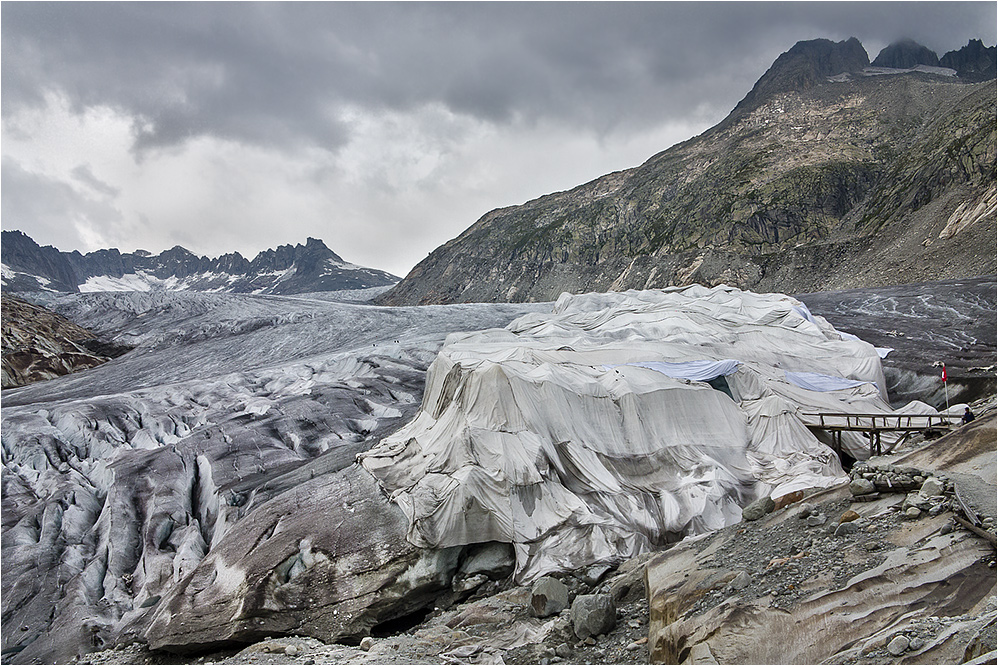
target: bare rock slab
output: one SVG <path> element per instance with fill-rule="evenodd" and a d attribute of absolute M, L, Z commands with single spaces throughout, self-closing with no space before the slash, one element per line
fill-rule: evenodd
<path fill-rule="evenodd" d="M 651 663 L 698 663 L 693 656 L 710 654 L 720 663 L 845 663 L 862 658 L 863 639 L 874 637 L 883 648 L 897 632 L 888 619 L 917 608 L 909 621 L 930 625 L 943 615 L 965 615 L 986 624 L 993 615 L 994 574 L 985 561 L 991 554 L 990 545 L 966 532 L 938 533 L 948 519 L 942 515 L 912 523 L 889 511 L 874 522 L 888 547 L 865 552 L 830 535 L 816 532 L 800 520 L 783 521 L 779 515 L 766 515 L 756 523 L 729 526 L 704 539 L 684 541 L 653 557 L 645 570 L 649 608 L 649 658 Z M 748 585 L 736 595 L 726 591 L 752 561 L 761 566 L 786 548 L 774 546 L 807 536 L 814 541 L 805 551 L 819 555 L 769 566 L 765 586 Z M 933 649 L 932 663 L 948 663 L 955 651 L 962 655 L 969 636 L 940 632 L 942 643 Z M 826 515 L 853 497 L 845 485 L 824 493 L 816 509 Z M 746 639 L 761 636 L 785 636 L 784 640 Z M 857 520 L 840 524 L 837 529 L 856 527 Z"/>

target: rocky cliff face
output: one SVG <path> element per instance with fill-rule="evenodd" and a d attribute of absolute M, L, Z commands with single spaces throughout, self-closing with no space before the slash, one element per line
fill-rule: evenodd
<path fill-rule="evenodd" d="M 957 77 L 918 72 L 866 70 L 867 56 L 855 39 L 839 43 L 818 40 L 800 43 L 780 57 L 727 119 L 703 134 L 656 155 L 639 167 L 607 175 L 576 188 L 488 213 L 458 237 L 434 251 L 381 300 L 386 304 L 551 300 L 563 292 L 602 291 L 699 283 L 792 293 L 988 274 L 996 271 L 995 216 L 995 91 L 993 83 L 967 84 Z"/>
<path fill-rule="evenodd" d="M 860 71 L 870 64 L 867 53 L 856 38 L 835 43 L 825 39 L 819 39 L 799 42 L 786 52 L 781 54 L 748 94 L 737 106 L 733 115 L 752 109 L 774 94 L 792 91 L 802 91 L 826 82 L 828 78 L 844 73 Z"/>
<path fill-rule="evenodd" d="M 985 47 L 981 40 L 971 39 L 967 45 L 958 50 L 946 53 L 940 59 L 940 66 L 955 69 L 961 78 L 971 81 L 983 81 L 995 78 L 998 65 L 998 47 Z"/>
<path fill-rule="evenodd" d="M 873 62 L 872 66 L 905 69 L 911 68 L 921 65 L 935 67 L 940 65 L 936 53 L 924 46 L 910 39 L 904 39 L 893 43 L 883 49 Z"/>
<path fill-rule="evenodd" d="M 142 250 L 124 254 L 115 249 L 101 250 L 84 255 L 78 252 L 61 252 L 51 246 L 41 247 L 20 231 L 3 231 L 3 286 L 6 291 L 62 291 L 183 290 L 240 293 L 288 294 L 365 288 L 389 285 L 399 281 L 396 277 L 383 271 L 346 263 L 320 240 L 309 238 L 305 245 L 286 245 L 259 253 L 251 262 L 237 253 L 226 254 L 214 259 L 197 256 L 179 245 L 156 256 Z"/>

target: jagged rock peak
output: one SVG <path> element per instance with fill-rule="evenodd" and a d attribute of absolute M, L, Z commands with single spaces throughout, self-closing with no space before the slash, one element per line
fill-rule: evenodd
<path fill-rule="evenodd" d="M 998 50 L 995 46 L 985 47 L 982 41 L 978 39 L 970 39 L 967 45 L 958 50 L 948 52 L 940 58 L 940 65 L 956 70 L 960 78 L 972 81 L 982 81 L 995 78 L 998 67 Z"/>
<path fill-rule="evenodd" d="M 865 49 L 857 38 L 851 37 L 838 43 L 827 39 L 819 39 L 800 41 L 776 60 L 770 71 L 776 70 L 796 62 L 805 61 L 813 65 L 819 77 L 825 77 L 844 72 L 857 71 L 869 65 L 869 58 Z"/>
<path fill-rule="evenodd" d="M 934 67 L 939 66 L 939 59 L 935 52 L 911 39 L 905 38 L 892 43 L 883 49 L 872 63 L 873 66 L 900 69 L 909 69 L 921 65 Z"/>
<path fill-rule="evenodd" d="M 308 238 L 305 245 L 284 245 L 260 252 L 251 262 L 236 252 L 213 258 L 197 255 L 178 245 L 156 256 L 144 250 L 124 254 L 116 249 L 104 249 L 82 255 L 79 251 L 61 252 L 52 246 L 40 247 L 29 237 L 20 231 L 2 231 L 3 270 L 2 286 L 5 291 L 100 291 L 166 289 L 284 294 L 364 288 L 388 285 L 399 280 L 386 272 L 347 263 L 318 239 Z"/>
<path fill-rule="evenodd" d="M 852 37 L 839 43 L 824 39 L 800 41 L 787 51 L 782 53 L 758 81 L 750 92 L 736 107 L 736 111 L 752 109 L 774 93 L 803 90 L 825 82 L 829 77 L 848 72 L 858 72 L 870 64 L 867 52 L 857 38 Z"/>

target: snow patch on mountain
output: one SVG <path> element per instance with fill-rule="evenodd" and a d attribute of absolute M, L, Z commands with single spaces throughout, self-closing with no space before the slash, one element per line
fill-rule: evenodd
<path fill-rule="evenodd" d="M 251 262 L 235 252 L 215 258 L 199 257 L 179 245 L 156 256 L 144 251 L 121 253 L 117 250 L 101 250 L 82 255 L 78 252 L 66 253 L 49 246 L 40 247 L 25 234 L 15 231 L 3 231 L 3 255 L 6 260 L 2 287 L 12 292 L 51 291 L 92 293 L 99 291 L 186 291 L 270 294 L 289 294 L 371 288 L 395 284 L 400 279 L 383 271 L 346 262 L 319 240 L 310 237 L 305 245 L 286 245 L 259 253 Z"/>

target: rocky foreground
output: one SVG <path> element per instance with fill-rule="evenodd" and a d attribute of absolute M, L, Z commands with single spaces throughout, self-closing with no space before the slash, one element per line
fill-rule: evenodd
<path fill-rule="evenodd" d="M 183 657 L 132 645 L 87 655 L 80 663 L 330 664 L 667 663 L 994 663 L 996 646 L 995 563 L 995 414 L 992 400 L 984 417 L 938 440 L 913 442 L 891 457 L 878 457 L 853 469 L 850 483 L 784 498 L 775 510 L 706 535 L 688 539 L 663 552 L 645 554 L 613 567 L 601 566 L 541 579 L 530 586 L 513 586 L 509 580 L 491 581 L 466 599 L 442 597 L 432 612 L 353 645 L 329 644 L 307 637 L 274 637 L 240 649 Z"/>

